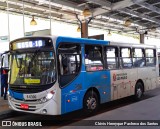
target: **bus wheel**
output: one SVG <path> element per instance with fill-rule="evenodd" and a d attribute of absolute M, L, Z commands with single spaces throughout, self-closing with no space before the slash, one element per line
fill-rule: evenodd
<path fill-rule="evenodd" d="M 142 99 L 143 93 L 144 92 L 142 83 L 141 82 L 137 82 L 135 89 L 135 100 L 137 100 L 137 101 Z"/>
<path fill-rule="evenodd" d="M 83 105 L 85 112 L 90 114 L 96 112 L 98 108 L 99 104 L 99 100 L 97 95 L 94 91 L 91 91 L 87 92 L 87 94 L 85 96 L 84 100 Z"/>

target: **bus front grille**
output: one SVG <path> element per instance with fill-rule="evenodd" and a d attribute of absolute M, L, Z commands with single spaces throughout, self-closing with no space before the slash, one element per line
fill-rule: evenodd
<path fill-rule="evenodd" d="M 11 90 L 14 92 L 25 93 L 36 93 L 41 92 L 51 87 L 50 85 L 42 86 L 37 85 L 35 86 L 29 85 L 31 86 L 20 86 L 10 85 L 9 88 Z"/>
<path fill-rule="evenodd" d="M 35 111 L 36 110 L 36 106 L 30 106 L 30 104 L 28 109 L 24 109 L 20 108 L 20 104 L 14 104 L 17 109 L 29 111 Z"/>

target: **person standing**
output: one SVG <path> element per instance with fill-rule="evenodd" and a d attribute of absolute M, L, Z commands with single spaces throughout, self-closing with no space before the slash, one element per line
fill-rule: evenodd
<path fill-rule="evenodd" d="M 8 74 L 7 70 L 3 69 L 2 71 L 1 78 L 1 97 L 4 97 L 4 100 L 8 99 L 7 98 L 8 82 Z"/>

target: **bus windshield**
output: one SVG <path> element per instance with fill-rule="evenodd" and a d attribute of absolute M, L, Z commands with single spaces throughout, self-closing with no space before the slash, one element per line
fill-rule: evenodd
<path fill-rule="evenodd" d="M 17 85 L 43 85 L 53 83 L 55 80 L 55 59 L 54 54 L 52 51 L 42 52 L 39 50 L 36 51 L 27 53 L 22 53 L 14 52 L 16 53 L 11 53 L 11 71 L 10 84 Z"/>

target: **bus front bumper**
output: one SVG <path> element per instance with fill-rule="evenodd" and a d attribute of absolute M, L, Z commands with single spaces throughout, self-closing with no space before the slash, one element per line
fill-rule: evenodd
<path fill-rule="evenodd" d="M 44 103 L 39 103 L 36 101 L 27 101 L 27 102 L 25 101 L 17 100 L 13 98 L 10 96 L 8 96 L 8 100 L 9 106 L 12 110 L 23 112 L 38 114 L 49 115 L 59 115 L 61 114 L 61 110 L 60 109 L 62 108 L 58 107 L 58 106 L 57 102 L 53 99 L 55 98 L 53 98 L 48 101 Z M 22 105 L 27 105 L 27 109 L 26 107 L 22 107 Z"/>

